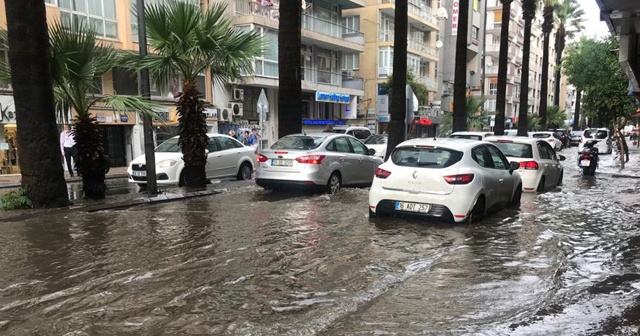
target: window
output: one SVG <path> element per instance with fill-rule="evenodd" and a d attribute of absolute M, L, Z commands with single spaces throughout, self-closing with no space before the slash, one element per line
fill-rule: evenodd
<path fill-rule="evenodd" d="M 225 150 L 243 147 L 244 146 L 237 141 L 230 138 L 224 137 L 218 137 L 216 138 L 219 143 L 221 150 Z"/>
<path fill-rule="evenodd" d="M 487 146 L 488 149 L 492 159 L 493 167 L 497 169 L 504 169 L 506 170 L 510 168 L 509 164 L 507 160 L 499 149 L 493 146 Z"/>
<path fill-rule="evenodd" d="M 394 18 L 388 15 L 382 15 L 381 17 L 380 28 L 380 41 L 385 42 L 391 42 L 393 41 L 394 29 Z"/>
<path fill-rule="evenodd" d="M 93 86 L 89 87 L 88 92 L 91 94 L 99 95 L 103 94 L 103 86 L 102 77 L 100 76 L 96 76 L 95 78 L 94 76 L 94 81 Z"/>
<path fill-rule="evenodd" d="M 286 136 L 280 139 L 269 148 L 274 149 L 308 150 L 318 148 L 326 138 L 322 137 L 315 137 L 303 135 L 289 135 L 291 136 Z"/>
<path fill-rule="evenodd" d="M 490 83 L 490 87 L 489 94 L 492 95 L 496 95 L 497 93 L 497 83 Z"/>
<path fill-rule="evenodd" d="M 343 54 L 342 69 L 347 70 L 358 70 L 359 68 L 359 54 L 355 53 L 356 54 Z"/>
<path fill-rule="evenodd" d="M 140 41 L 139 40 L 138 24 L 137 11 L 137 0 L 130 0 L 131 12 L 130 10 L 131 16 L 132 41 L 136 42 Z M 163 4 L 167 4 L 171 0 L 145 0 L 145 6 L 151 5 Z M 189 3 L 200 6 L 200 0 L 178 0 L 176 1 Z M 60 0 L 63 1 L 70 1 L 68 0 Z M 91 1 L 96 1 L 94 0 L 88 0 Z"/>
<path fill-rule="evenodd" d="M 352 147 L 355 154 L 366 155 L 368 155 L 368 149 L 361 143 L 357 140 L 350 138 L 347 140 L 350 142 L 351 146 Z"/>
<path fill-rule="evenodd" d="M 550 160 L 552 159 L 552 152 L 549 152 L 548 148 L 545 146 L 549 146 L 546 142 L 540 141 L 538 143 L 537 141 L 538 152 L 539 150 L 539 155 L 541 159 Z"/>
<path fill-rule="evenodd" d="M 529 144 L 518 143 L 508 142 L 493 142 L 504 154 L 505 156 L 519 158 L 533 158 L 532 150 L 532 146 Z"/>
<path fill-rule="evenodd" d="M 471 34 L 472 32 L 471 36 L 472 38 L 477 40 L 479 37 L 479 27 L 473 26 L 472 29 Z"/>
<path fill-rule="evenodd" d="M 5 64 L 9 65 L 8 52 L 8 41 L 3 39 L 1 40 L 0 41 L 0 60 L 4 62 L 5 62 Z M 0 83 L 0 88 L 3 89 L 10 89 L 11 87 L 11 83 Z"/>
<path fill-rule="evenodd" d="M 378 64 L 379 68 L 385 68 L 386 73 L 380 73 L 377 75 L 384 77 L 390 75 L 392 70 L 393 60 L 393 47 L 380 47 L 378 57 Z"/>
<path fill-rule="evenodd" d="M 345 34 L 351 34 L 356 33 L 360 31 L 360 17 L 356 15 L 357 16 L 353 16 L 343 17 L 342 20 L 342 33 Z"/>
<path fill-rule="evenodd" d="M 352 153 L 352 151 L 347 139 L 348 138 L 342 137 L 335 139 L 328 147 L 327 145 L 327 150 L 329 150 L 344 153 Z"/>
<path fill-rule="evenodd" d="M 135 72 L 122 68 L 115 67 L 112 70 L 113 83 L 114 93 L 118 95 L 138 95 L 138 76 Z"/>
<path fill-rule="evenodd" d="M 318 48 L 316 55 L 317 77 L 317 82 L 320 83 L 334 84 L 338 84 L 338 80 L 337 76 L 338 72 L 338 56 L 336 51 L 326 50 Z"/>
<path fill-rule="evenodd" d="M 492 168 L 491 164 L 490 163 L 490 157 L 487 152 L 485 146 L 481 146 L 474 148 L 472 151 L 472 156 L 473 160 L 477 162 L 480 166 L 488 168 Z"/>
<path fill-rule="evenodd" d="M 460 161 L 463 156 L 463 153 L 458 151 L 440 148 L 426 148 L 404 147 L 397 147 L 390 156 L 393 163 L 400 166 L 433 168 L 446 168 Z"/>
<path fill-rule="evenodd" d="M 55 5 L 57 5 L 57 0 L 45 0 L 45 3 Z"/>
<path fill-rule="evenodd" d="M 218 143 L 215 138 L 209 138 L 208 140 L 208 144 L 207 149 L 208 149 L 210 153 L 220 151 L 220 147 Z"/>
<path fill-rule="evenodd" d="M 160 144 L 157 148 L 156 146 L 155 152 L 181 152 L 181 148 L 179 146 L 179 139 L 177 138 L 171 138 Z"/>
<path fill-rule="evenodd" d="M 59 0 L 60 14 L 60 19 L 64 27 L 71 28 L 78 24 L 89 25 L 95 29 L 97 35 L 109 38 L 117 38 L 117 24 L 115 0 Z"/>

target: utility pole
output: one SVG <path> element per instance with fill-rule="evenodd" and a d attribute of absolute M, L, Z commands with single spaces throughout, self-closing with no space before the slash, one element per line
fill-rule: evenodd
<path fill-rule="evenodd" d="M 154 196 L 158 193 L 157 186 L 155 159 L 155 151 L 153 138 L 152 117 L 147 114 L 143 114 L 143 128 L 145 155 L 147 190 L 149 197 Z M 138 24 L 139 46 L 139 55 L 142 59 L 147 56 L 147 44 L 145 20 L 144 9 L 144 0 L 137 0 L 137 14 Z M 140 70 L 139 91 L 144 99 L 150 100 L 150 89 L 149 70 L 145 68 Z"/>
<path fill-rule="evenodd" d="M 484 112 L 485 87 L 486 77 L 486 41 L 487 35 L 486 33 L 487 15 L 488 0 L 484 1 L 483 20 L 482 34 L 483 38 L 482 48 L 481 69 L 481 101 L 483 102 L 482 109 Z"/>

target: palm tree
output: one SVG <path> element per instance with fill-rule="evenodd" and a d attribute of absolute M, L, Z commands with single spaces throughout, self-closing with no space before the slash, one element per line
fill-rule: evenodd
<path fill-rule="evenodd" d="M 11 75 L 8 64 L 4 64 L 3 71 L 12 77 L 12 85 L 16 110 L 17 125 L 19 130 L 17 143 L 20 153 L 19 164 L 22 177 L 22 184 L 27 190 L 27 196 L 35 207 L 55 207 L 69 205 L 69 199 L 62 169 L 54 109 L 54 99 L 51 79 L 50 48 L 48 40 L 45 6 L 42 0 L 5 0 L 7 17 L 9 53 L 11 68 Z M 3 43 L 8 40 L 3 38 Z"/>
<path fill-rule="evenodd" d="M 543 38 L 543 49 L 542 70 L 541 77 L 540 102 L 539 108 L 540 124 L 543 129 L 546 129 L 547 119 L 548 87 L 548 81 L 549 55 L 550 51 L 549 47 L 550 43 L 551 32 L 553 28 L 553 22 L 554 10 L 557 0 L 544 0 L 543 13 L 543 22 L 542 26 Z"/>
<path fill-rule="evenodd" d="M 489 122 L 491 115 L 490 113 L 482 109 L 485 101 L 483 100 L 472 97 L 467 97 L 465 101 L 466 128 L 472 130 L 482 130 L 489 126 Z M 439 133 L 442 135 L 446 135 L 452 132 L 453 117 L 450 113 L 443 117 L 442 124 L 439 129 Z"/>
<path fill-rule="evenodd" d="M 95 78 L 101 77 L 108 71 L 123 61 L 121 55 L 110 44 L 98 42 L 95 29 L 79 24 L 70 29 L 57 22 L 50 27 L 50 42 L 52 50 L 51 64 L 52 69 L 55 98 L 59 106 L 69 106 L 76 112 L 77 116 L 73 121 L 75 126 L 74 135 L 76 143 L 78 172 L 82 175 L 84 195 L 89 198 L 99 199 L 104 198 L 106 190 L 105 177 L 105 168 L 108 164 L 104 151 L 102 137 L 96 118 L 89 112 L 93 106 L 98 105 L 124 111 L 137 111 L 143 113 L 152 113 L 153 105 L 139 97 L 121 97 L 108 95 L 89 99 L 87 95 L 95 88 Z"/>
<path fill-rule="evenodd" d="M 138 68 L 147 68 L 152 78 L 160 84 L 168 82 L 169 78 L 177 76 L 181 79 L 183 90 L 179 95 L 176 105 L 179 118 L 179 143 L 182 150 L 185 166 L 181 178 L 181 184 L 190 188 L 202 188 L 206 186 L 205 166 L 207 157 L 206 150 L 208 141 L 202 96 L 196 85 L 197 76 L 208 69 L 215 80 L 222 82 L 226 80 L 239 78 L 242 73 L 251 73 L 253 57 L 258 56 L 262 49 L 263 44 L 262 39 L 257 32 L 243 32 L 236 29 L 226 13 L 226 4 L 221 2 L 213 3 L 205 12 L 197 5 L 175 1 L 171 1 L 165 5 L 149 5 L 145 7 L 145 18 L 150 54 L 135 63 Z"/>
<path fill-rule="evenodd" d="M 523 58 L 520 96 L 518 126 L 518 136 L 527 136 L 527 122 L 526 122 L 528 115 L 528 92 L 529 70 L 529 58 L 531 42 L 531 27 L 532 21 L 535 15 L 536 5 L 536 0 L 523 0 L 523 17 L 525 22 L 523 46 Z"/>
<path fill-rule="evenodd" d="M 578 32 L 585 28 L 582 24 L 585 20 L 584 16 L 585 14 L 576 0 L 558 0 L 555 10 L 557 21 L 557 25 L 555 42 L 556 56 L 555 83 L 554 105 L 558 106 L 560 97 L 561 65 L 563 61 L 562 57 L 567 37 L 571 38 Z M 574 29 L 567 30 L 567 26 Z"/>
<path fill-rule="evenodd" d="M 494 133 L 497 135 L 504 135 L 504 125 L 505 119 L 506 99 L 508 60 L 509 38 L 510 14 L 512 0 L 501 0 L 502 6 L 502 18 L 500 40 L 499 63 L 497 88 L 496 109 Z"/>
<path fill-rule="evenodd" d="M 457 30 L 456 45 L 455 68 L 454 78 L 453 127 L 453 131 L 462 131 L 466 130 L 466 114 L 465 110 L 467 74 L 467 52 L 468 22 L 469 0 L 460 0 L 459 4 L 458 25 Z"/>
<path fill-rule="evenodd" d="M 566 124 L 566 111 L 557 106 L 549 106 L 547 113 L 547 123 L 548 127 L 555 128 L 565 128 Z"/>
<path fill-rule="evenodd" d="M 408 4 L 407 0 L 395 0 L 395 14 L 394 23 L 395 27 L 394 40 L 393 73 L 395 77 L 391 87 L 394 94 L 391 100 L 391 107 L 388 142 L 385 160 L 400 142 L 405 140 L 406 97 L 407 71 L 407 43 L 408 21 Z"/>
<path fill-rule="evenodd" d="M 282 137 L 289 134 L 300 133 L 302 129 L 302 115 L 300 112 L 302 104 L 301 73 L 302 69 L 301 56 L 301 23 L 302 7 L 301 0 L 282 0 L 280 4 L 280 12 L 278 38 L 278 65 L 279 75 L 278 108 L 278 136 Z"/>

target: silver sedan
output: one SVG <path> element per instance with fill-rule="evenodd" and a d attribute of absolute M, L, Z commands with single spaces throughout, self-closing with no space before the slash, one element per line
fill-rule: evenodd
<path fill-rule="evenodd" d="M 337 192 L 341 186 L 370 186 L 376 169 L 384 160 L 374 156 L 375 151 L 367 148 L 362 142 L 352 136 L 329 133 L 314 133 L 288 135 L 278 140 L 270 149 L 262 151 L 257 157 L 258 167 L 256 173 L 256 184 L 267 189 L 296 187 L 297 188 L 323 190 L 331 194 Z"/>

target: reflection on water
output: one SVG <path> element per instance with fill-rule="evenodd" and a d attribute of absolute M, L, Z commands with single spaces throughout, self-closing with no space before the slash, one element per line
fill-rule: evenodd
<path fill-rule="evenodd" d="M 336 196 L 269 193 L 247 183 L 238 183 L 225 194 L 125 210 L 38 217 L 21 223 L 4 223 L 0 241 L 0 335 L 61 334 L 135 335 L 216 334 L 261 335 L 354 334 L 474 334 L 497 335 L 626 334 L 640 317 L 633 310 L 640 283 L 638 252 L 638 210 L 617 201 L 638 191 L 638 182 L 602 176 L 584 178 L 566 160 L 564 186 L 543 194 L 524 194 L 520 210 L 504 210 L 476 224 L 430 223 L 408 218 L 367 219 L 367 189 L 345 189 Z"/>

